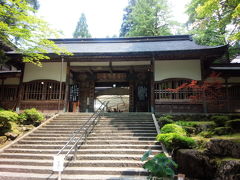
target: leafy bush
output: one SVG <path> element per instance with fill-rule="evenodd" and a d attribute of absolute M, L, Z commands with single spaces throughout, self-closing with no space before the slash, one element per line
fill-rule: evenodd
<path fill-rule="evenodd" d="M 231 134 L 233 130 L 231 129 L 233 128 L 227 127 L 218 127 L 214 129 L 214 134 L 219 135 L 224 135 Z"/>
<path fill-rule="evenodd" d="M 230 120 L 229 119 L 229 116 L 217 115 L 216 116 L 212 116 L 211 119 L 212 120 L 214 121 L 216 125 L 221 127 L 225 125 L 226 121 Z"/>
<path fill-rule="evenodd" d="M 18 119 L 18 114 L 14 112 L 10 111 L 9 111 L 3 110 L 5 111 L 0 111 L 0 134 L 3 134 L 11 129 L 11 123 L 10 123 L 11 121 L 16 122 Z"/>
<path fill-rule="evenodd" d="M 239 132 L 240 130 L 240 119 L 234 119 L 236 120 L 231 120 L 226 122 L 226 126 L 233 129 L 234 131 Z"/>
<path fill-rule="evenodd" d="M 196 145 L 195 141 L 192 138 L 177 134 L 178 133 L 168 133 L 164 134 L 158 134 L 157 136 L 157 140 L 164 144 L 168 150 L 181 149 L 187 149 L 195 147 Z"/>
<path fill-rule="evenodd" d="M 169 115 L 164 115 L 166 116 L 162 116 L 159 118 L 159 122 L 161 127 L 165 125 L 166 124 L 170 124 L 174 122 L 173 120 L 173 116 Z"/>
<path fill-rule="evenodd" d="M 38 111 L 34 108 L 30 109 L 23 110 L 25 111 L 19 115 L 19 119 L 20 123 L 27 125 L 31 124 L 35 126 L 39 125 L 44 118 L 43 114 Z"/>
<path fill-rule="evenodd" d="M 210 138 L 215 134 L 213 132 L 209 131 L 203 131 L 198 134 L 199 135 L 206 138 Z"/>
<path fill-rule="evenodd" d="M 175 124 L 168 124 L 164 125 L 161 129 L 161 133 L 165 134 L 166 133 L 176 133 L 182 135 L 186 135 L 186 131 L 180 126 Z"/>
<path fill-rule="evenodd" d="M 172 178 L 175 174 L 174 169 L 178 168 L 177 167 L 177 164 L 172 160 L 167 157 L 166 156 L 164 153 L 161 153 L 156 155 L 151 159 L 144 163 L 143 168 L 147 170 L 151 175 L 150 174 L 150 179 L 154 178 L 152 177 L 159 177 L 157 178 L 166 177 Z M 141 159 L 142 161 L 146 161 L 151 154 L 151 150 L 150 150 L 146 152 Z"/>

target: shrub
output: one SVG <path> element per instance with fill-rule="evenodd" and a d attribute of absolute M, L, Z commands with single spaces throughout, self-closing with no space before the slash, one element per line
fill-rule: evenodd
<path fill-rule="evenodd" d="M 161 127 L 165 125 L 166 124 L 170 124 L 174 122 L 173 120 L 173 116 L 169 115 L 164 115 L 166 116 L 163 116 L 159 118 L 159 122 Z"/>
<path fill-rule="evenodd" d="M 216 116 L 212 116 L 211 119 L 212 120 L 214 121 L 216 125 L 221 127 L 225 125 L 226 121 L 230 120 L 229 119 L 229 116 L 218 115 Z"/>
<path fill-rule="evenodd" d="M 214 134 L 219 135 L 224 135 L 231 134 L 233 130 L 231 129 L 233 128 L 227 127 L 218 127 L 214 129 Z"/>
<path fill-rule="evenodd" d="M 239 132 L 240 130 L 240 119 L 234 119 L 236 120 L 231 120 L 226 122 L 226 126 L 233 129 L 234 131 Z"/>
<path fill-rule="evenodd" d="M 175 124 L 168 124 L 164 125 L 161 129 L 161 133 L 165 134 L 166 133 L 176 133 L 182 135 L 186 135 L 186 131 L 180 126 Z"/>
<path fill-rule="evenodd" d="M 206 138 L 210 138 L 215 134 L 213 132 L 209 131 L 203 131 L 198 134 L 199 135 Z"/>
<path fill-rule="evenodd" d="M 18 114 L 14 112 L 10 111 L 9 111 L 3 110 L 5 111 L 0 111 L 0 134 L 3 134 L 11 129 L 11 123 L 10 123 L 11 121 L 16 122 L 18 119 Z"/>
<path fill-rule="evenodd" d="M 27 125 L 31 124 L 35 126 L 39 125 L 44 118 L 43 114 L 39 112 L 34 108 L 30 109 L 28 109 L 24 110 L 24 112 L 20 114 L 19 119 L 20 123 Z"/>
<path fill-rule="evenodd" d="M 192 138 L 177 134 L 178 133 L 168 133 L 164 134 L 158 134 L 157 136 L 157 140 L 164 144 L 168 150 L 183 149 L 187 149 L 192 148 L 196 146 L 196 143 Z"/>
<path fill-rule="evenodd" d="M 163 153 L 162 153 L 155 155 L 152 159 L 148 159 L 151 154 L 151 150 L 150 150 L 146 152 L 141 159 L 142 161 L 146 161 L 144 164 L 143 167 L 145 169 L 149 172 L 150 172 L 150 176 L 149 179 L 155 179 L 157 176 L 157 179 L 159 179 L 163 177 L 168 177 L 172 179 L 175 174 L 174 170 L 177 168 L 177 164 Z M 147 161 L 145 160 L 149 160 Z"/>

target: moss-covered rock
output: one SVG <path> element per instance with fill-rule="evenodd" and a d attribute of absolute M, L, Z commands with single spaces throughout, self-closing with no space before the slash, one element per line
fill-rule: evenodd
<path fill-rule="evenodd" d="M 229 127 L 218 127 L 213 130 L 214 134 L 219 135 L 224 135 L 231 134 L 233 131 L 233 129 Z"/>
<path fill-rule="evenodd" d="M 240 161 L 238 160 L 224 160 L 220 162 L 217 169 L 216 174 L 216 178 L 214 179 L 225 180 L 239 180 L 240 178 Z"/>
<path fill-rule="evenodd" d="M 5 136 L 0 136 L 0 145 L 5 143 L 7 141 L 7 137 Z"/>
<path fill-rule="evenodd" d="M 216 156 L 224 157 L 224 156 L 236 158 L 240 158 L 240 143 L 231 141 L 232 140 L 216 139 L 211 139 L 206 145 L 206 147 L 209 153 Z"/>
<path fill-rule="evenodd" d="M 186 176 L 190 178 L 194 178 L 208 180 L 213 179 L 213 178 L 215 175 L 216 170 L 216 166 L 215 162 L 211 161 L 211 159 L 205 154 L 204 153 L 197 150 L 191 149 L 180 149 L 176 151 L 173 156 L 173 160 L 178 164 L 178 172 L 181 173 L 185 174 Z"/>

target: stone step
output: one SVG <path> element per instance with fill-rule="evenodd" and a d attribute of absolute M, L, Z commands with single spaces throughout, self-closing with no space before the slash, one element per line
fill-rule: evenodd
<path fill-rule="evenodd" d="M 65 132 L 63 132 L 59 134 L 48 134 L 39 132 L 35 132 L 31 134 L 27 137 L 70 137 L 71 133 Z M 138 133 L 124 133 L 118 132 L 120 133 L 111 133 L 111 136 L 126 136 L 130 137 L 129 136 L 133 137 L 144 136 L 155 136 L 157 135 L 156 131 L 155 133 L 146 133 L 142 132 Z M 104 136 L 109 136 L 109 133 L 97 133 L 97 134 L 93 132 L 89 135 Z"/>
<path fill-rule="evenodd" d="M 62 174 L 62 180 L 147 180 L 147 176 L 134 176 L 116 175 L 102 175 L 98 174 L 82 175 L 69 175 Z M 57 179 L 57 173 L 46 174 L 30 173 L 19 173 L 5 172 L 1 172 L 0 179 L 7 180 L 46 180 L 46 179 L 50 180 L 54 179 L 55 180 Z"/>
<path fill-rule="evenodd" d="M 114 127 L 106 126 L 108 127 L 104 126 L 95 126 L 94 131 L 103 130 L 103 129 L 112 130 L 121 130 L 119 131 L 124 130 L 155 130 L 156 132 L 156 128 L 154 127 Z M 52 128 L 43 127 L 37 131 L 46 131 L 44 130 L 51 131 L 74 131 L 82 128 L 83 127 L 76 128 L 78 127 L 70 127 Z"/>
<path fill-rule="evenodd" d="M 139 141 L 135 140 L 104 140 L 100 141 L 96 140 L 87 140 L 87 144 L 103 144 L 101 145 L 106 144 L 152 144 L 157 143 L 157 141 L 147 140 L 143 140 Z M 26 140 L 22 140 L 17 143 L 22 144 L 40 144 L 38 145 L 45 144 L 55 144 L 62 145 L 66 143 L 68 141 L 40 141 L 42 140 L 36 141 Z M 74 142 L 70 143 L 70 144 L 74 144 L 72 143 Z"/>
<path fill-rule="evenodd" d="M 86 160 L 77 160 L 75 161 L 65 161 L 65 166 L 70 165 L 73 167 L 142 167 L 143 163 L 142 161 L 138 160 L 126 160 L 122 161 L 116 160 L 94 160 L 90 161 Z M 14 159 L 0 159 L 0 165 L 22 165 L 41 166 L 52 166 L 53 162 L 53 160 L 43 160 L 25 159 L 18 159 L 18 161 L 17 161 Z"/>
<path fill-rule="evenodd" d="M 156 129 L 152 128 L 148 128 L 144 129 L 145 128 L 135 129 L 128 129 L 114 128 L 110 129 L 100 128 L 95 127 L 94 132 L 96 133 L 103 132 L 114 133 L 114 132 L 116 133 L 120 131 L 123 132 L 127 133 L 128 132 L 135 132 L 133 133 L 142 132 L 153 132 L 151 133 L 155 132 L 156 134 Z M 78 128 L 74 129 L 47 129 L 41 128 L 35 131 L 36 132 L 47 132 L 51 133 L 53 132 L 57 132 L 61 131 L 60 132 L 64 131 L 67 132 L 71 132 L 79 130 Z"/>
<path fill-rule="evenodd" d="M 77 160 L 91 160 L 89 161 L 96 160 L 120 160 L 118 161 L 125 160 L 135 160 L 139 161 L 141 159 L 142 155 L 136 154 L 96 154 L 92 153 L 90 154 L 77 154 Z M 0 159 L 4 158 L 7 159 L 15 159 L 16 161 L 19 159 L 32 159 L 49 160 L 53 160 L 53 155 L 55 154 L 37 154 L 39 153 L 33 154 L 17 153 L 11 154 L 13 153 L 5 153 L 5 152 L 0 155 Z M 72 157 L 72 153 L 69 157 L 70 158 Z M 152 157 L 154 156 L 149 156 Z"/>
<path fill-rule="evenodd" d="M 112 167 L 66 167 L 64 170 L 64 174 L 86 174 L 84 175 L 93 174 L 112 175 L 146 175 L 148 174 L 147 171 L 142 168 L 138 168 L 118 167 L 116 168 Z M 30 166 L 12 165 L 0 165 L 0 171 L 3 172 L 9 172 L 34 173 L 47 173 L 51 174 L 52 172 L 52 166 Z"/>
<path fill-rule="evenodd" d="M 100 145 L 95 145 L 83 144 L 81 147 L 81 149 L 107 149 L 116 148 L 121 149 L 119 148 L 130 149 L 153 149 L 160 150 L 161 146 L 159 145 L 141 145 L 135 144 L 137 145 L 127 144 L 120 144 L 114 145 L 116 144 Z M 62 148 L 64 146 L 58 145 L 38 145 L 34 144 L 30 145 L 21 144 L 17 144 L 10 147 L 13 149 L 13 148 L 30 149 L 56 149 L 58 150 Z M 66 149 L 70 149 L 72 147 L 66 147 Z"/>
<path fill-rule="evenodd" d="M 153 123 L 117 123 L 119 124 L 110 123 L 112 124 L 108 123 L 104 123 L 100 122 L 96 125 L 98 126 L 113 127 L 152 127 L 156 128 L 155 127 Z M 58 128 L 65 127 L 72 127 L 73 125 L 66 124 L 66 125 L 57 124 L 53 125 L 55 124 L 50 124 L 50 123 L 45 125 L 42 127 L 53 128 L 60 127 Z M 84 125 L 82 124 L 75 124 L 78 125 Z"/>
<path fill-rule="evenodd" d="M 83 149 L 79 148 L 77 152 L 79 154 L 88 154 L 92 153 L 97 154 L 138 154 L 142 155 L 148 150 L 144 149 Z M 11 149 L 13 148 L 5 150 L 6 153 L 18 153 L 35 154 L 56 154 L 60 151 L 59 150 L 55 150 L 37 149 Z M 152 150 L 153 154 L 155 154 L 159 152 L 158 150 Z M 68 153 L 68 150 L 64 150 L 63 153 L 64 154 Z"/>
<path fill-rule="evenodd" d="M 120 139 L 125 140 L 154 140 L 157 138 L 155 137 L 137 137 L 129 136 L 131 137 L 121 136 L 115 136 L 117 137 L 109 136 L 101 136 L 95 135 L 91 135 L 89 136 L 88 136 L 87 140 L 115 140 L 113 139 L 118 140 L 122 140 Z M 65 141 L 69 140 L 69 137 L 26 137 L 25 140 L 45 140 L 50 141 L 48 140 L 55 141 L 61 140 Z"/>

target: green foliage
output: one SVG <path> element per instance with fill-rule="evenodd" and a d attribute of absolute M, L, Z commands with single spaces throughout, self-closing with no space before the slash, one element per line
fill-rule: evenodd
<path fill-rule="evenodd" d="M 133 9 L 136 4 L 136 1 L 138 0 L 129 0 L 128 5 L 125 9 L 124 8 L 125 14 L 123 16 L 123 20 L 120 31 L 120 35 L 118 36 L 122 37 L 125 37 L 130 30 L 133 24 L 133 23 L 130 17 Z"/>
<path fill-rule="evenodd" d="M 120 36 L 130 37 L 145 36 L 171 35 L 171 29 L 170 25 L 178 27 L 177 23 L 170 21 L 170 18 L 169 13 L 170 15 L 169 8 L 167 2 L 168 1 L 160 0 L 139 0 L 135 1 L 131 0 L 133 1 L 129 1 L 129 6 L 125 9 L 126 13 L 124 16 L 120 34 Z"/>
<path fill-rule="evenodd" d="M 226 126 L 233 129 L 235 132 L 240 132 L 240 119 L 234 119 L 236 120 L 231 120 L 226 122 Z"/>
<path fill-rule="evenodd" d="M 176 133 L 182 135 L 186 135 L 186 132 L 182 127 L 175 124 L 168 124 L 164 125 L 161 129 L 161 133 L 165 134 L 166 133 Z"/>
<path fill-rule="evenodd" d="M 43 122 L 44 118 L 43 114 L 39 112 L 34 108 L 30 109 L 23 110 L 25 111 L 19 115 L 19 119 L 20 123 L 27 125 L 31 124 L 35 126 L 39 125 L 41 122 L 42 120 Z"/>
<path fill-rule="evenodd" d="M 163 115 L 165 116 L 161 116 L 159 119 L 159 122 L 161 127 L 167 124 L 170 124 L 174 122 L 173 120 L 173 116 L 169 115 Z"/>
<path fill-rule="evenodd" d="M 11 129 L 11 123 L 10 123 L 11 121 L 16 122 L 17 122 L 18 118 L 18 114 L 14 112 L 10 111 L 7 111 L 3 110 L 5 111 L 0 111 L 0 134 L 3 135 L 3 134 Z"/>
<path fill-rule="evenodd" d="M 164 134 L 158 134 L 157 136 L 157 140 L 164 144 L 168 150 L 181 149 L 187 149 L 192 148 L 196 146 L 196 143 L 192 138 L 188 137 L 175 133 L 168 133 Z"/>
<path fill-rule="evenodd" d="M 211 119 L 212 120 L 214 121 L 217 126 L 224 126 L 227 120 L 228 121 L 229 120 L 229 116 L 217 115 L 216 116 L 212 116 Z"/>
<path fill-rule="evenodd" d="M 86 18 L 84 13 L 82 13 L 80 18 L 78 22 L 74 33 L 73 32 L 73 37 L 76 38 L 90 38 L 91 36 L 88 30 L 88 27 Z"/>
<path fill-rule="evenodd" d="M 172 160 L 167 157 L 166 156 L 164 153 L 161 153 L 156 155 L 151 159 L 144 163 L 143 168 L 147 170 L 147 171 L 151 173 L 150 178 L 155 177 L 159 178 L 166 177 L 173 178 L 173 177 L 175 174 L 174 169 L 178 168 L 177 167 L 177 164 Z M 141 160 L 143 161 L 147 160 L 147 158 L 151 155 L 151 151 L 147 151 L 143 156 Z"/>
<path fill-rule="evenodd" d="M 40 60 L 49 59 L 45 54 L 50 50 L 54 53 L 58 54 L 63 53 L 70 55 L 66 50 L 59 47 L 52 41 L 47 39 L 49 38 L 58 37 L 58 33 L 55 31 L 49 28 L 49 25 L 35 14 L 36 10 L 33 7 L 37 4 L 32 0 L 2 0 L 0 4 L 0 38 L 3 43 L 13 48 L 12 42 L 16 48 L 15 51 L 23 54 L 23 62 L 31 62 L 40 65 Z"/>
<path fill-rule="evenodd" d="M 213 132 L 209 131 L 203 131 L 198 134 L 199 135 L 205 138 L 210 138 L 215 134 Z"/>
<path fill-rule="evenodd" d="M 232 47 L 238 44 L 240 39 L 240 35 L 239 31 L 240 27 L 239 19 L 240 13 L 240 9 L 239 0 L 191 0 L 191 1 L 187 8 L 187 12 L 189 16 L 189 21 L 187 22 L 191 25 L 192 29 L 192 33 L 195 34 L 195 38 L 199 44 L 206 45 L 215 45 L 230 44 Z M 238 52 L 234 53 L 240 54 L 240 50 L 238 48 Z"/>
<path fill-rule="evenodd" d="M 214 129 L 214 134 L 217 135 L 224 135 L 231 134 L 233 130 L 231 129 L 233 128 L 227 127 L 218 127 Z"/>

